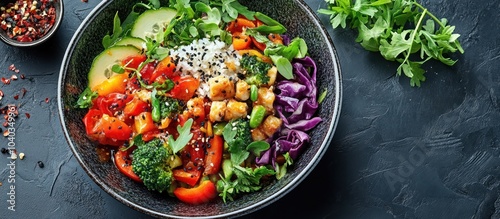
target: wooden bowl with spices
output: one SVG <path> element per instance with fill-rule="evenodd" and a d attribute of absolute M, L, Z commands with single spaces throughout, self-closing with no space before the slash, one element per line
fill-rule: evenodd
<path fill-rule="evenodd" d="M 62 19 L 64 9 L 62 0 L 10 0 L 0 2 L 0 39 L 4 42 L 12 46 L 21 47 L 26 47 L 38 45 L 48 40 L 56 31 Z"/>

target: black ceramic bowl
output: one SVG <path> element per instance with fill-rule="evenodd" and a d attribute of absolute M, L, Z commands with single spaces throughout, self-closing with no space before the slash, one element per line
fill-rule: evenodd
<path fill-rule="evenodd" d="M 301 0 L 249 0 L 240 2 L 255 11 L 260 11 L 278 20 L 287 27 L 289 37 L 300 36 L 305 39 L 309 47 L 310 56 L 315 60 L 318 66 L 318 90 L 328 89 L 328 94 L 320 106 L 318 113 L 323 120 L 311 133 L 312 143 L 296 161 L 284 178 L 265 187 L 261 191 L 245 195 L 231 202 L 225 203 L 219 200 L 207 204 L 196 206 L 188 205 L 166 195 L 148 191 L 144 186 L 127 178 L 118 171 L 111 162 L 104 163 L 100 162 L 96 154 L 96 145 L 92 144 L 85 136 L 85 131 L 82 119 L 86 111 L 73 108 L 78 96 L 85 88 L 87 84 L 87 74 L 94 57 L 102 51 L 101 38 L 112 29 L 113 17 L 118 10 L 122 19 L 129 13 L 128 9 L 136 0 L 110 0 L 101 2 L 90 14 L 76 32 L 70 43 L 65 55 L 60 72 L 58 94 L 60 117 L 68 142 L 75 156 L 85 170 L 100 187 L 121 202 L 139 211 L 158 217 L 186 218 L 184 217 L 205 218 L 236 217 L 255 211 L 279 199 L 298 185 L 310 172 L 314 168 L 329 146 L 340 114 L 341 98 L 341 75 L 336 52 L 326 31 L 321 25 L 314 12 Z"/>
<path fill-rule="evenodd" d="M 36 46 L 41 44 L 51 38 L 60 26 L 63 17 L 64 11 L 64 7 L 63 0 L 54 0 L 53 2 L 56 14 L 56 16 L 55 21 L 53 25 L 45 35 L 40 38 L 30 42 L 21 42 L 14 39 L 11 39 L 6 32 L 6 31 L 1 28 L 0 29 L 0 40 L 12 46 L 21 47 L 27 47 Z M 3 0 L 1 1 L 0 2 L 0 7 L 4 7 L 10 2 L 15 2 L 15 0 Z M 1 11 L 0 14 L 2 13 Z"/>

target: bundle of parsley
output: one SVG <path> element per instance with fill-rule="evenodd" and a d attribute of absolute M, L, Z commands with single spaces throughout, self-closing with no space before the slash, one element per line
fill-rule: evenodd
<path fill-rule="evenodd" d="M 421 82 L 425 81 L 424 71 L 421 66 L 422 64 L 431 59 L 436 59 L 451 67 L 457 62 L 448 57 L 449 54 L 458 51 L 462 53 L 464 52 L 458 40 L 459 34 L 453 34 L 455 27 L 448 25 L 445 18 L 439 19 L 425 8 L 414 0 L 325 0 L 328 4 L 326 9 L 320 9 L 318 12 L 322 14 L 330 15 L 330 21 L 334 29 L 340 26 L 345 29 L 348 22 L 351 28 L 358 30 L 358 36 L 356 40 L 367 50 L 381 53 L 384 58 L 391 61 L 397 61 L 401 63 L 397 70 L 397 75 L 401 75 L 402 71 L 409 78 L 411 86 L 420 86 Z"/>

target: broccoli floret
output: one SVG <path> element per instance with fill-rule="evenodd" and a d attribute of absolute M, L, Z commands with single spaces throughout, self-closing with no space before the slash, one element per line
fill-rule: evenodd
<path fill-rule="evenodd" d="M 231 155 L 231 161 L 236 165 L 240 164 L 248 157 L 249 153 L 246 149 L 247 147 L 252 141 L 249 122 L 241 118 L 230 121 L 224 128 L 223 135 L 225 141 L 229 147 L 228 149 Z"/>
<path fill-rule="evenodd" d="M 252 142 L 250 128 L 249 121 L 241 118 L 234 120 L 231 125 L 236 129 L 235 141 L 240 141 L 244 146 L 245 147 Z"/>
<path fill-rule="evenodd" d="M 172 154 L 171 150 L 167 147 L 165 147 L 163 142 L 159 139 L 155 139 L 143 145 L 139 145 L 133 152 L 133 156 L 132 165 L 133 170 L 140 178 L 143 182 L 146 187 L 150 190 L 161 192 L 168 190 L 171 185 L 173 179 L 171 167 L 170 168 L 168 160 Z"/>
<path fill-rule="evenodd" d="M 246 70 L 246 78 L 245 80 L 248 84 L 253 85 L 260 86 L 269 82 L 270 78 L 267 73 L 268 73 L 268 70 L 272 67 L 271 64 L 264 62 L 260 61 L 256 56 L 251 56 L 247 54 L 246 54 L 242 56 L 240 63 L 240 64 L 243 69 Z"/>
<path fill-rule="evenodd" d="M 163 96 L 160 99 L 161 108 L 160 106 L 161 117 L 162 119 L 167 117 L 172 118 L 172 116 L 180 112 L 182 112 L 183 108 L 183 103 L 176 99 L 169 97 Z"/>

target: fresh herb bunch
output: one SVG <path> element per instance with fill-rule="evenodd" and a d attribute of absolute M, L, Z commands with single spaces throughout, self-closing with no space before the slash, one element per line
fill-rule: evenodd
<path fill-rule="evenodd" d="M 330 21 L 334 29 L 340 26 L 346 28 L 348 21 L 352 29 L 357 29 L 359 34 L 356 40 L 367 50 L 376 52 L 379 51 L 384 58 L 391 61 L 397 61 L 402 64 L 396 69 L 398 77 L 403 72 L 410 80 L 411 86 L 418 86 L 426 79 L 424 75 L 425 71 L 421 65 L 431 59 L 436 59 L 451 67 L 457 62 L 446 56 L 457 51 L 463 53 L 464 51 L 458 40 L 459 34 L 453 33 L 456 26 L 450 26 L 445 18 L 439 19 L 415 0 L 325 0 L 328 4 L 326 9 L 320 9 L 318 12 L 322 14 L 330 15 Z M 428 16 L 428 20 L 423 20 Z"/>

